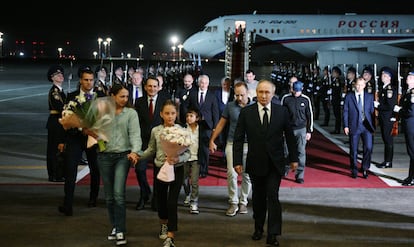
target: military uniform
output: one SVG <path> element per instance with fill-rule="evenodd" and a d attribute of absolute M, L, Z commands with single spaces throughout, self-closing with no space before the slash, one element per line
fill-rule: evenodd
<path fill-rule="evenodd" d="M 411 84 L 411 88 L 407 90 L 403 97 L 401 99 L 399 104 L 401 108 L 398 112 L 398 115 L 401 120 L 402 128 L 404 131 L 404 135 L 406 144 L 407 152 L 410 158 L 410 164 L 409 168 L 408 177 L 403 180 L 402 185 L 409 186 L 414 186 L 414 89 Z M 414 76 L 414 71 L 409 72 L 408 76 Z"/>
<path fill-rule="evenodd" d="M 391 79 L 391 82 L 379 89 L 378 94 L 378 100 L 379 104 L 377 108 L 378 108 L 378 119 L 381 131 L 382 138 L 384 142 L 384 161 L 380 164 L 376 166 L 379 168 L 392 168 L 393 152 L 393 138 L 392 131 L 394 122 L 390 120 L 393 116 L 393 109 L 397 102 L 397 89 L 395 85 L 394 86 Z M 387 69 L 382 69 L 383 73 L 387 73 L 392 77 L 392 73 L 390 69 L 386 68 Z"/>
<path fill-rule="evenodd" d="M 63 91 L 63 89 L 54 84 L 53 84 L 49 91 L 48 95 L 48 99 L 49 115 L 46 126 L 48 132 L 47 147 L 47 167 L 48 177 L 49 181 L 54 182 L 60 182 L 64 180 L 63 167 L 63 163 L 58 161 L 59 155 L 58 145 L 64 143 L 65 137 L 65 131 L 62 125 L 58 121 L 62 114 L 63 109 L 66 99 L 66 95 Z M 47 76 L 49 81 L 53 82 L 52 81 L 51 77 L 57 73 L 63 73 L 63 68 L 59 66 L 52 66 L 49 70 Z"/>
<path fill-rule="evenodd" d="M 341 75 L 341 71 L 338 67 L 334 66 L 332 70 L 333 72 L 335 71 L 337 75 L 337 77 L 333 77 L 331 83 L 332 95 L 331 102 L 335 119 L 335 123 L 334 130 L 331 134 L 339 134 L 341 130 L 342 120 L 342 108 L 344 93 L 343 91 L 345 82 L 344 82 L 340 76 Z"/>

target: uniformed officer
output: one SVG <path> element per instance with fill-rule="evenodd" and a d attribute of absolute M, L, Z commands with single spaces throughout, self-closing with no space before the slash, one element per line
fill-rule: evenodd
<path fill-rule="evenodd" d="M 48 80 L 53 83 L 49 91 L 48 95 L 49 115 L 46 127 L 48 131 L 47 148 L 47 165 L 48 177 L 49 181 L 54 182 L 64 182 L 64 177 L 62 164 L 58 162 L 58 155 L 64 151 L 64 147 L 65 131 L 63 127 L 58 120 L 61 116 L 66 99 L 66 95 L 63 90 L 62 86 L 64 79 L 64 72 L 63 68 L 59 65 L 53 65 L 48 69 L 47 76 Z"/>
<path fill-rule="evenodd" d="M 320 98 L 322 103 L 322 107 L 324 112 L 324 121 L 322 125 L 320 126 L 328 126 L 330 118 L 330 110 L 331 92 L 332 94 L 331 85 L 331 80 L 329 68 L 327 66 L 323 69 L 323 73 L 321 81 Z"/>
<path fill-rule="evenodd" d="M 372 94 L 375 93 L 376 88 L 375 87 L 375 80 L 373 72 L 371 68 L 369 67 L 365 67 L 362 72 L 362 77 L 365 79 L 366 83 L 365 91 Z"/>
<path fill-rule="evenodd" d="M 109 96 L 109 89 L 107 85 L 107 79 L 108 69 L 104 66 L 97 66 L 95 70 L 96 78 L 94 86 L 94 93 L 95 91 L 98 95 L 98 97 Z"/>
<path fill-rule="evenodd" d="M 393 113 L 393 109 L 397 102 L 397 89 L 392 79 L 394 74 L 391 68 L 387 67 L 383 67 L 380 71 L 381 71 L 381 83 L 382 87 L 380 86 L 378 94 L 378 101 L 374 101 L 374 105 L 378 110 L 378 120 L 380 127 L 381 131 L 382 139 L 384 143 L 384 161 L 376 166 L 379 168 L 392 168 L 393 152 L 393 139 L 392 130 L 394 122 L 391 120 Z"/>
<path fill-rule="evenodd" d="M 345 83 L 342 77 L 341 76 L 342 73 L 340 68 L 336 66 L 335 65 L 332 69 L 332 78 L 331 83 L 332 95 L 331 102 L 335 119 L 335 122 L 334 131 L 331 132 L 331 134 L 339 134 L 341 130 L 342 122 L 342 109 L 343 99 L 345 95 L 344 92 L 344 87 Z"/>
<path fill-rule="evenodd" d="M 400 101 L 400 104 L 394 107 L 394 112 L 397 112 L 399 117 L 401 120 L 402 127 L 404 131 L 404 135 L 406 144 L 407 152 L 409 156 L 410 160 L 410 164 L 409 168 L 408 177 L 403 180 L 402 185 L 407 186 L 414 186 L 414 69 L 408 73 L 406 81 L 407 85 L 407 90 L 403 97 Z"/>
<path fill-rule="evenodd" d="M 346 83 L 344 91 L 345 91 L 345 94 L 349 92 L 356 91 L 354 90 L 354 86 L 356 79 L 356 69 L 353 67 L 349 67 L 347 71 L 346 77 Z"/>

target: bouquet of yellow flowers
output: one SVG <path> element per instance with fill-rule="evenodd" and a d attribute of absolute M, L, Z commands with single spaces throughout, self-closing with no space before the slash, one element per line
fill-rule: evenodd
<path fill-rule="evenodd" d="M 66 130 L 72 128 L 87 128 L 96 134 L 98 139 L 88 135 L 88 147 L 98 143 L 100 151 L 104 151 L 105 147 L 105 142 L 108 142 L 109 138 L 108 133 L 110 132 L 109 127 L 115 115 L 115 102 L 109 97 L 102 97 L 96 98 L 96 96 L 89 94 L 77 95 L 74 100 L 70 101 L 65 105 L 62 113 L 62 117 L 58 120 Z"/>
<path fill-rule="evenodd" d="M 160 134 L 160 141 L 162 149 L 168 157 L 177 157 L 188 149 L 188 148 L 193 142 L 190 132 L 186 129 L 181 127 L 173 126 L 164 128 Z M 156 177 L 165 182 L 170 182 L 175 179 L 174 168 L 173 164 L 169 164 L 166 160 Z"/>

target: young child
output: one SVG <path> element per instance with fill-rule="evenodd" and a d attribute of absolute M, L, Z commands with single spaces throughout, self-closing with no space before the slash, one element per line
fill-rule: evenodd
<path fill-rule="evenodd" d="M 177 211 L 179 195 L 183 181 L 184 175 L 184 168 L 183 164 L 190 158 L 190 150 L 188 149 L 177 157 L 167 157 L 161 146 L 160 134 L 165 127 L 177 127 L 182 128 L 180 125 L 175 123 L 177 116 L 177 109 L 175 103 L 169 99 L 164 102 L 161 108 L 160 114 L 163 123 L 153 128 L 151 134 L 148 146 L 139 159 L 149 159 L 155 156 L 154 163 L 158 171 L 165 161 L 174 166 L 175 181 L 170 182 L 164 182 L 155 177 L 155 186 L 158 203 L 158 216 L 160 220 L 161 228 L 159 235 L 159 239 L 165 239 L 162 247 L 175 247 L 174 234 L 177 230 L 178 220 L 178 215 Z"/>
<path fill-rule="evenodd" d="M 186 197 L 184 203 L 186 206 L 190 205 L 190 214 L 199 214 L 198 204 L 199 190 L 199 180 L 200 164 L 198 163 L 199 135 L 199 127 L 198 122 L 200 117 L 197 109 L 190 108 L 186 114 L 186 123 L 188 131 L 191 133 L 191 138 L 193 141 L 189 148 L 191 155 L 189 159 L 184 165 L 184 181 L 183 186 Z"/>

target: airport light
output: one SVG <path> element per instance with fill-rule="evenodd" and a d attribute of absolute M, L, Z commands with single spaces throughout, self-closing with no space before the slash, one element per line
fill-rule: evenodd
<path fill-rule="evenodd" d="M 97 40 L 98 42 L 98 57 L 101 58 L 102 54 L 102 49 L 101 48 L 103 40 L 100 36 Z"/>
<path fill-rule="evenodd" d="M 0 32 L 0 58 L 3 57 L 3 37 L 2 37 L 4 33 L 2 32 Z"/>
<path fill-rule="evenodd" d="M 57 49 L 59 53 L 59 58 L 63 57 L 62 56 L 62 52 L 63 48 L 59 48 L 61 47 L 57 48 Z"/>
<path fill-rule="evenodd" d="M 181 44 L 178 45 L 179 53 L 179 59 L 181 62 L 182 58 L 182 53 L 183 45 Z"/>
<path fill-rule="evenodd" d="M 94 59 L 97 59 L 98 52 L 94 51 L 93 53 Z"/>
<path fill-rule="evenodd" d="M 178 41 L 178 37 L 174 35 L 174 37 L 173 35 L 170 39 L 173 44 L 172 48 L 173 52 L 172 56 L 174 61 L 175 59 L 175 54 L 176 44 Z"/>
<path fill-rule="evenodd" d="M 175 61 L 175 54 L 176 46 L 175 45 L 171 47 L 173 52 L 172 57 L 173 57 L 173 61 Z"/>
<path fill-rule="evenodd" d="M 127 57 L 128 59 L 131 58 L 131 53 L 127 53 Z"/>
<path fill-rule="evenodd" d="M 143 59 L 142 58 L 142 54 L 144 45 L 142 44 L 143 43 L 139 44 L 139 49 L 140 53 L 139 54 L 139 58 Z"/>
<path fill-rule="evenodd" d="M 106 58 L 107 56 L 107 50 L 108 42 L 106 41 L 103 42 L 104 48 L 104 52 Z"/>
<path fill-rule="evenodd" d="M 106 40 L 108 44 L 108 56 L 111 57 L 111 52 L 110 48 L 112 40 L 109 36 L 107 39 L 106 37 Z"/>

